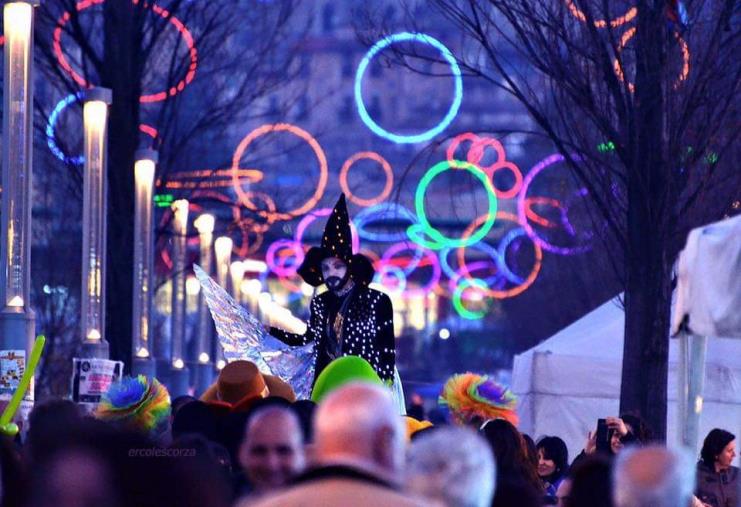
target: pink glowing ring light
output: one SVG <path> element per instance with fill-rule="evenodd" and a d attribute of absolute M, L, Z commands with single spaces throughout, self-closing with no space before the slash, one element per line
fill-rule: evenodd
<path fill-rule="evenodd" d="M 139 99 L 141 103 L 150 103 L 162 101 L 179 93 L 194 79 L 198 61 L 198 55 L 194 40 L 191 33 L 184 24 L 167 10 L 153 3 L 151 7 L 152 11 L 173 25 L 183 39 L 187 47 L 190 60 L 189 67 L 184 78 L 168 90 L 156 93 L 143 95 Z M 64 27 L 71 19 L 70 11 L 65 11 L 60 17 L 53 32 L 53 52 L 63 70 L 79 85 L 86 88 L 94 87 L 85 78 L 74 70 L 64 54 L 62 47 L 62 36 Z M 103 4 L 105 0 L 82 0 L 76 4 L 75 10 L 80 12 L 93 6 Z M 131 0 L 136 5 L 140 0 Z M 145 3 L 145 7 L 149 7 L 149 4 Z"/>

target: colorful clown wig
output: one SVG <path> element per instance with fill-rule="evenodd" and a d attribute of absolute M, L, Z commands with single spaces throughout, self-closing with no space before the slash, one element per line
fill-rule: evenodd
<path fill-rule="evenodd" d="M 516 411 L 517 400 L 513 393 L 505 386 L 499 384 L 485 375 L 471 373 L 452 375 L 446 382 L 439 400 L 440 404 L 448 407 L 457 423 L 464 424 L 475 422 L 482 422 L 493 419 L 504 419 L 516 426 L 518 422 L 518 417 Z"/>
<path fill-rule="evenodd" d="M 149 379 L 142 374 L 135 377 L 128 376 L 111 385 L 109 389 L 103 396 L 97 407 L 95 414 L 97 419 L 112 422 L 134 430 L 144 432 L 155 437 L 171 414 L 171 405 L 169 393 L 165 387 L 155 378 Z"/>

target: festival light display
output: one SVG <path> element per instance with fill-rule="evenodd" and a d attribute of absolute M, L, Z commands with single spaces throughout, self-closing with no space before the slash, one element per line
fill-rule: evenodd
<path fill-rule="evenodd" d="M 345 194 L 348 200 L 358 205 L 367 207 L 377 205 L 386 199 L 390 194 L 393 187 L 394 178 L 392 169 L 389 163 L 381 156 L 377 152 L 365 151 L 357 153 L 345 161 L 340 171 L 339 178 L 340 187 Z M 353 164 L 359 160 L 367 159 L 372 160 L 380 164 L 384 172 L 386 180 L 382 190 L 375 198 L 361 198 L 352 193 L 348 184 L 348 173 Z"/>
<path fill-rule="evenodd" d="M 495 221 L 497 210 L 497 199 L 491 183 L 484 172 L 476 166 L 467 162 L 456 161 L 452 163 L 448 161 L 443 161 L 436 164 L 423 176 L 418 185 L 415 196 L 415 205 L 416 213 L 419 223 L 409 226 L 407 233 L 411 240 L 427 248 L 438 250 L 446 246 L 455 247 L 461 247 L 470 245 L 479 241 L 488 233 Z M 468 238 L 448 238 L 441 233 L 431 225 L 426 215 L 424 203 L 425 194 L 428 186 L 434 178 L 445 171 L 453 168 L 466 170 L 472 173 L 482 184 L 487 193 L 488 209 L 486 219 L 478 230 Z"/>
<path fill-rule="evenodd" d="M 391 220 L 395 221 L 400 220 L 407 221 L 411 224 L 417 223 L 417 218 L 412 211 L 405 207 L 395 203 L 387 202 L 366 208 L 356 215 L 353 221 L 360 237 L 365 240 L 375 242 L 394 242 L 405 241 L 408 239 L 406 229 L 396 232 L 377 232 L 369 230 L 368 226 L 378 221 Z"/>
<path fill-rule="evenodd" d="M 448 163 L 457 168 L 456 152 L 465 140 L 471 143 L 466 156 L 466 161 L 481 169 L 489 178 L 498 198 L 507 199 L 516 197 L 522 186 L 523 176 L 518 167 L 512 162 L 506 160 L 506 155 L 503 145 L 496 139 L 491 137 L 479 136 L 471 132 L 467 132 L 454 137 L 450 143 L 446 152 Z M 497 188 L 495 184 L 495 173 L 504 170 L 508 171 L 514 176 L 514 183 L 510 189 L 505 190 Z M 487 149 L 493 149 L 497 155 L 496 161 L 486 166 L 481 165 Z"/>
<path fill-rule="evenodd" d="M 65 163 L 71 165 L 84 165 L 84 155 L 74 156 L 66 155 L 57 143 L 56 134 L 56 126 L 59 120 L 60 115 L 66 108 L 74 103 L 81 103 L 85 93 L 81 91 L 73 94 L 70 94 L 60 100 L 55 106 L 49 116 L 45 130 L 47 145 L 56 158 Z M 149 125 L 143 124 L 139 124 L 139 130 L 153 138 L 157 137 L 158 133 L 157 129 Z"/>
<path fill-rule="evenodd" d="M 315 138 L 299 127 L 287 123 L 265 124 L 254 130 L 242 139 L 234 153 L 232 161 L 232 177 L 233 187 L 241 203 L 250 210 L 257 211 L 259 215 L 272 220 L 288 220 L 309 212 L 320 200 L 326 187 L 328 179 L 328 165 L 325 153 Z M 253 202 L 250 193 L 243 189 L 238 173 L 240 162 L 246 150 L 254 140 L 269 133 L 277 132 L 288 132 L 302 139 L 311 147 L 318 161 L 320 174 L 318 183 L 312 196 L 303 204 L 292 210 L 283 212 L 260 210 Z"/>
<path fill-rule="evenodd" d="M 140 99 L 140 103 L 149 103 L 162 101 L 179 93 L 194 79 L 198 62 L 198 53 L 192 35 L 185 25 L 169 11 L 154 3 L 144 3 L 145 7 L 150 7 L 153 12 L 161 17 L 175 28 L 182 38 L 186 46 L 190 60 L 190 63 L 185 75 L 178 83 L 166 90 L 154 93 L 142 95 Z M 53 35 L 53 52 L 63 70 L 79 85 L 90 89 L 93 85 L 87 81 L 84 77 L 74 70 L 64 53 L 62 46 L 62 37 L 65 27 L 72 17 L 70 11 L 64 11 L 58 20 Z M 103 4 L 105 0 L 82 0 L 76 4 L 76 11 L 81 12 L 93 6 Z M 132 0 L 134 4 L 138 4 L 138 0 Z"/>
<path fill-rule="evenodd" d="M 674 35 L 677 40 L 682 54 L 682 68 L 678 77 L 673 86 L 675 90 L 687 79 L 690 69 L 690 53 L 688 45 L 677 31 Z M 620 53 L 624 50 L 631 38 L 636 34 L 636 27 L 631 27 L 623 33 L 617 48 L 617 52 Z M 625 73 L 620 59 L 617 56 L 613 61 L 614 70 L 620 81 L 625 82 Z M 632 94 L 635 90 L 635 85 L 628 80 L 627 87 Z"/>
<path fill-rule="evenodd" d="M 533 239 L 534 259 L 533 266 L 527 277 L 523 278 L 516 274 L 517 279 L 522 281 L 513 287 L 505 289 L 491 289 L 487 287 L 483 292 L 488 296 L 497 299 L 504 299 L 516 296 L 528 289 L 534 282 L 538 275 L 541 269 L 543 255 L 541 246 Z M 505 235 L 500 244 L 497 255 L 497 264 L 501 270 L 501 266 L 505 266 L 505 270 L 512 272 L 506 265 L 506 246 L 515 238 Z M 464 248 L 458 248 L 457 253 L 457 257 L 459 269 L 464 279 L 470 280 L 474 280 L 466 263 Z M 501 211 L 497 213 L 497 220 L 511 222 L 518 226 L 522 225 L 517 215 Z M 475 221 L 471 223 L 463 234 L 463 237 L 467 237 L 473 233 L 479 225 L 487 219 L 486 215 L 481 215 Z"/>
<path fill-rule="evenodd" d="M 477 279 L 463 279 L 457 286 L 453 294 L 452 301 L 456 312 L 462 317 L 469 320 L 473 320 L 482 319 L 486 314 L 488 310 L 484 309 L 477 311 L 470 310 L 464 306 L 462 301 L 464 292 L 469 289 L 478 289 L 482 295 L 482 299 L 484 293 L 489 290 L 487 284 L 483 280 Z"/>
<path fill-rule="evenodd" d="M 354 94 L 358 112 L 362 121 L 372 132 L 381 137 L 396 143 L 419 143 L 429 141 L 447 128 L 456 116 L 462 102 L 463 90 L 462 76 L 457 61 L 448 48 L 436 39 L 428 35 L 420 33 L 401 32 L 387 36 L 373 45 L 360 62 L 356 73 L 354 87 Z M 389 46 L 403 42 L 412 42 L 426 44 L 437 50 L 448 64 L 454 81 L 454 91 L 453 100 L 449 109 L 443 119 L 435 126 L 424 132 L 413 135 L 402 135 L 391 132 L 383 128 L 371 117 L 366 108 L 362 95 L 362 84 L 364 75 L 373 58 Z"/>
<path fill-rule="evenodd" d="M 610 20 L 602 19 L 594 20 L 593 23 L 596 28 L 605 28 L 609 24 L 613 29 L 629 22 L 635 18 L 637 14 L 637 7 L 631 7 L 623 14 Z M 574 0 L 564 0 L 566 5 L 573 16 L 583 22 L 587 22 L 587 17 L 585 13 L 575 5 Z"/>
<path fill-rule="evenodd" d="M 414 267 L 407 272 L 398 265 L 399 271 L 394 270 L 400 281 L 408 278 L 413 270 L 428 266 L 428 265 L 433 269 L 429 280 L 418 288 L 411 289 L 407 287 L 402 294 L 404 298 L 410 298 L 424 296 L 434 288 L 440 281 L 442 272 L 439 261 L 436 254 L 428 249 L 415 245 L 411 245 L 403 243 L 396 243 L 388 248 L 382 255 L 380 260 L 376 265 L 377 271 L 383 272 L 385 268 L 387 271 L 389 266 L 394 266 L 394 257 L 399 253 L 413 248 L 419 252 L 421 252 L 422 258 L 415 263 Z"/>
<path fill-rule="evenodd" d="M 544 250 L 561 255 L 569 255 L 581 253 L 589 250 L 590 245 L 578 245 L 570 247 L 556 245 L 550 242 L 537 233 L 528 220 L 528 198 L 527 194 L 534 179 L 543 171 L 565 160 L 564 156 L 560 154 L 553 154 L 538 162 L 528 173 L 523 182 L 523 186 L 517 200 L 518 222 L 537 245 Z M 562 220 L 568 233 L 572 236 L 575 236 L 575 231 L 568 221 L 567 212 L 569 211 L 562 206 L 559 206 L 562 216 Z M 580 188 L 579 195 L 584 194 Z"/>

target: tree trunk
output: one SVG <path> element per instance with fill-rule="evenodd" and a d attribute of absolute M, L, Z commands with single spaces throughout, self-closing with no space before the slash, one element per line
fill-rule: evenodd
<path fill-rule="evenodd" d="M 106 337 L 109 342 L 111 359 L 124 361 L 128 371 L 131 361 L 133 257 L 134 176 L 133 171 L 134 156 L 138 145 L 139 102 L 141 77 L 140 52 L 141 37 L 136 37 L 135 9 L 132 2 L 106 2 L 104 6 L 105 12 L 104 72 L 101 78 L 103 85 L 112 89 L 112 104 L 110 108 L 108 158 L 107 263 L 106 284 Z"/>
<path fill-rule="evenodd" d="M 665 104 L 663 93 L 665 57 L 664 2 L 658 0 L 638 1 L 638 18 L 636 36 L 635 123 L 632 127 L 633 162 L 628 174 L 628 198 L 625 309 L 625 331 L 620 408 L 621 412 L 635 412 L 646 420 L 656 438 L 664 440 L 666 435 L 667 391 L 670 305 L 671 301 L 671 261 L 666 254 L 668 248 L 665 223 L 668 207 L 666 176 L 668 168 L 664 148 L 666 144 L 664 128 Z"/>

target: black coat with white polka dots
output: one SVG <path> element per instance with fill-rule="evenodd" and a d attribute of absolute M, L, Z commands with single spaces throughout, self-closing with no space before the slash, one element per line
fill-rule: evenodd
<path fill-rule="evenodd" d="M 381 292 L 365 287 L 356 287 L 352 295 L 344 316 L 342 332 L 342 356 L 349 355 L 359 356 L 368 361 L 383 381 L 393 381 L 395 361 L 395 345 L 392 304 L 388 296 Z M 328 291 L 312 298 L 310 309 L 310 320 L 306 331 L 303 335 L 291 333 L 271 327 L 270 334 L 291 346 L 301 346 L 313 342 L 315 346 L 315 379 L 331 360 L 326 351 L 328 342 L 327 329 L 329 318 L 330 298 L 337 297 Z"/>

